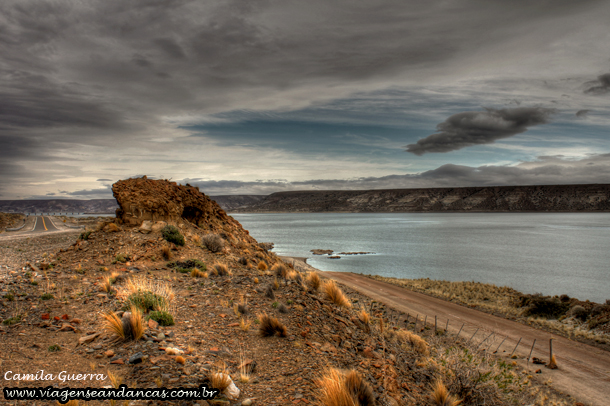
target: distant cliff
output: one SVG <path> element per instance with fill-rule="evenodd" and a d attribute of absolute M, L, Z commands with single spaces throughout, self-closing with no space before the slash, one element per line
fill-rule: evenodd
<path fill-rule="evenodd" d="M 115 199 L 96 199 L 88 200 L 66 199 L 50 199 L 48 200 L 0 200 L 0 212 L 23 213 L 84 213 L 107 214 L 114 214 L 116 209 L 119 208 Z M 209 196 L 210 199 L 214 200 L 226 211 L 232 211 L 239 207 L 252 205 L 257 203 L 267 196 L 259 195 L 226 195 L 224 196 Z"/>
<path fill-rule="evenodd" d="M 610 211 L 610 185 L 591 184 L 586 185 L 516 186 L 486 187 L 438 188 L 338 191 L 299 191 L 274 193 L 255 204 L 239 208 L 237 212 L 440 212 L 447 211 L 468 212 L 518 212 L 541 211 L 568 212 L 589 212 Z"/>

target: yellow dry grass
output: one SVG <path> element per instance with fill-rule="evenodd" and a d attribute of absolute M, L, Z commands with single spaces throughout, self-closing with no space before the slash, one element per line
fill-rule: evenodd
<path fill-rule="evenodd" d="M 104 320 L 104 329 L 112 335 L 121 339 L 121 340 L 125 340 L 125 334 L 122 321 L 115 312 L 108 312 L 106 313 L 101 313 Z"/>
<path fill-rule="evenodd" d="M 432 386 L 431 391 L 431 396 L 433 403 L 437 406 L 456 406 L 462 402 L 454 396 L 450 394 L 448 390 L 444 384 L 441 379 L 437 379 Z"/>
<path fill-rule="evenodd" d="M 318 273 L 316 272 L 310 272 L 307 276 L 307 282 L 313 289 L 317 291 L 320 288 L 321 284 L 321 279 Z"/>
<path fill-rule="evenodd" d="M 323 284 L 323 290 L 326 294 L 328 299 L 336 305 L 340 307 L 344 307 L 349 308 L 352 306 L 349 300 L 342 291 L 336 284 L 334 280 L 330 280 Z"/>

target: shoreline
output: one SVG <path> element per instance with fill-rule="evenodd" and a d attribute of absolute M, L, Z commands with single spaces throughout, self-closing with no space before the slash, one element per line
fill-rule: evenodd
<path fill-rule="evenodd" d="M 569 329 L 557 319 L 532 318 L 517 314 L 522 312 L 523 308 L 515 308 L 513 314 L 499 311 L 473 303 L 469 303 L 458 299 L 454 300 L 450 300 L 445 296 L 420 289 L 412 289 L 399 283 L 394 283 L 390 280 L 401 281 L 418 281 L 418 279 L 408 279 L 388 278 L 376 275 L 369 275 L 349 272 L 348 274 L 358 275 L 362 277 L 395 285 L 407 291 L 421 294 L 466 308 L 473 309 L 501 318 L 519 323 L 536 329 L 542 332 L 547 332 L 610 352 L 610 334 L 591 332 L 591 335 L 598 334 L 597 340 L 592 338 L 588 338 L 583 335 L 587 333 L 580 330 L 576 331 L 576 328 Z M 343 272 L 335 272 L 323 271 L 308 264 L 305 257 L 297 257 L 279 256 L 285 262 L 293 265 L 298 271 L 307 272 L 318 272 L 323 278 L 330 278 L 330 274 L 339 274 Z M 499 289 L 509 290 L 524 297 L 528 295 L 509 287 L 500 287 Z M 469 283 L 471 282 L 459 282 L 437 281 L 435 282 L 451 284 Z M 480 283 L 474 283 L 484 287 L 495 286 L 495 285 Z M 574 298 L 579 304 L 590 303 L 603 306 L 594 302 L 582 302 Z"/>

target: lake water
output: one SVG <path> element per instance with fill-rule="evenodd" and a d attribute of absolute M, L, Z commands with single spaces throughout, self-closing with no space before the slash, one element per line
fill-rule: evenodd
<path fill-rule="evenodd" d="M 324 271 L 352 272 L 402 278 L 426 278 L 456 281 L 477 281 L 512 287 L 525 293 L 566 294 L 584 300 L 603 302 L 610 297 L 610 213 L 401 213 L 397 214 L 323 213 L 292 214 L 232 214 L 259 242 L 275 242 L 274 252 L 279 255 L 308 257 L 308 264 Z M 337 252 L 372 251 L 376 255 L 342 256 L 340 260 L 313 255 L 308 251 L 316 248 L 333 250 Z"/>

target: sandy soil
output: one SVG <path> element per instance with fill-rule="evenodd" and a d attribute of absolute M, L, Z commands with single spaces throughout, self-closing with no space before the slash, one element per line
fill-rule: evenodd
<path fill-rule="evenodd" d="M 434 324 L 434 317 L 437 317 L 439 329 L 443 329 L 449 319 L 448 332 L 456 335 L 463 325 L 460 336 L 469 337 L 474 335 L 473 342 L 484 341 L 490 334 L 495 333 L 493 337 L 498 344 L 506 337 L 498 353 L 502 357 L 509 357 L 521 337 L 521 342 L 515 352 L 519 357 L 518 362 L 525 366 L 533 343 L 536 340 L 532 356 L 549 361 L 549 339 L 553 337 L 553 349 L 559 366 L 558 370 L 552 370 L 530 363 L 526 366 L 533 372 L 540 369 L 541 373 L 532 375 L 581 401 L 594 405 L 607 406 L 610 389 L 610 353 L 602 350 L 539 330 L 519 323 L 405 289 L 401 287 L 367 278 L 361 275 L 351 273 L 321 272 L 323 276 L 331 278 L 397 310 L 410 315 L 411 322 L 417 314 L 420 321 L 427 316 L 428 325 Z"/>

